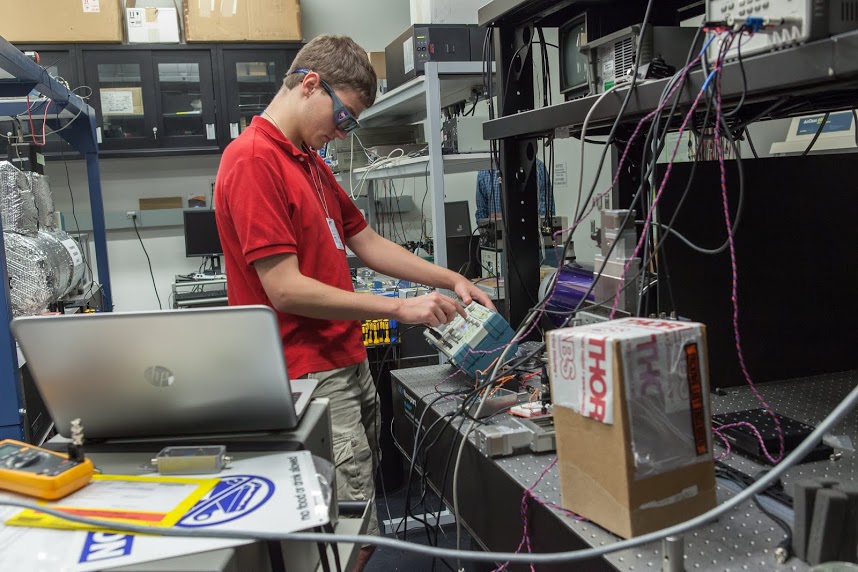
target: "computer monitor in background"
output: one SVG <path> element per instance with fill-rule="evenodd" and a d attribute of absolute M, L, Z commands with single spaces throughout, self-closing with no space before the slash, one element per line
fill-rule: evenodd
<path fill-rule="evenodd" d="M 449 202 L 445 203 L 445 217 L 446 235 L 448 238 L 452 237 L 463 236 L 470 237 L 472 231 L 471 226 L 471 221 L 468 201 L 457 201 L 455 202 Z"/>
<path fill-rule="evenodd" d="M 479 237 L 472 235 L 470 210 L 468 201 L 445 202 L 445 224 L 447 248 L 447 268 L 460 273 L 469 278 L 479 277 L 480 262 L 478 253 L 479 245 Z"/>
<path fill-rule="evenodd" d="M 220 257 L 223 253 L 216 222 L 214 209 L 189 209 L 184 211 L 184 229 L 186 252 L 186 257 L 209 257 L 211 264 L 211 268 L 206 270 L 204 274 L 215 275 L 221 274 Z"/>

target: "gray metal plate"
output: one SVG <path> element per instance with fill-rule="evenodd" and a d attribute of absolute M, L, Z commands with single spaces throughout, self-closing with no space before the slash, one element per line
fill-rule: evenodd
<path fill-rule="evenodd" d="M 738 508 L 719 522 L 696 531 L 685 538 L 685 566 L 687 570 L 728 571 L 806 571 L 808 566 L 794 558 L 784 565 L 775 564 L 774 549 L 784 538 L 783 532 L 751 502 Z M 813 425 L 818 424 L 848 393 L 858 382 L 858 370 L 792 380 L 761 384 L 760 391 L 777 413 Z M 442 365 L 394 371 L 395 377 L 418 394 L 428 395 L 438 390 L 449 391 L 463 388 L 466 378 L 449 366 Z M 848 481 L 856 480 L 856 456 L 854 451 L 837 449 L 844 453 L 839 461 L 825 461 L 807 464 L 790 469 L 783 480 L 788 491 L 795 480 L 825 477 Z M 486 459 L 497 464 L 524 488 L 529 488 L 554 458 L 553 454 L 522 454 L 502 459 Z M 605 558 L 621 571 L 661 570 L 661 545 L 654 544 L 610 554 Z M 748 387 L 730 388 L 726 396 L 712 396 L 713 413 L 728 412 L 761 407 Z M 618 541 L 617 537 L 594 524 L 566 516 L 562 519 L 574 532 L 592 546 L 600 546 Z M 559 475 L 555 466 L 543 478 L 533 491 L 539 499 L 556 504 L 561 502 Z M 853 410 L 834 432 L 834 436 L 848 436 L 853 444 L 858 444 L 858 411 Z M 723 459 L 728 464 L 750 475 L 756 474 L 763 466 L 734 453 Z M 435 407 L 442 414 L 456 409 L 456 402 L 451 399 L 438 401 Z M 717 496 L 719 504 L 734 494 L 719 483 Z M 503 423 L 504 415 L 488 420 L 489 425 Z M 720 455 L 725 450 L 716 444 L 716 454 Z M 548 507 L 555 513 L 564 514 L 560 510 Z"/>

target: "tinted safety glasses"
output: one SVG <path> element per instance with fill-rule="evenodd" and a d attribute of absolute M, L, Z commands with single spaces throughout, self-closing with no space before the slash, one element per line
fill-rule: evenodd
<path fill-rule="evenodd" d="M 325 81 L 320 78 L 320 83 L 322 87 L 332 99 L 333 105 L 334 122 L 337 129 L 347 133 L 354 131 L 360 127 L 358 120 L 349 110 L 331 87 Z M 292 73 L 309 73 L 312 71 L 305 68 L 295 69 Z"/>

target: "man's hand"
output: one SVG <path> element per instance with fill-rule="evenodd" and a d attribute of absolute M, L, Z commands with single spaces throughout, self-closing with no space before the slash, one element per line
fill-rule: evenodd
<path fill-rule="evenodd" d="M 410 324 L 423 324 L 429 327 L 434 327 L 451 322 L 457 313 L 465 317 L 465 311 L 459 303 L 451 298 L 438 293 L 431 293 L 426 295 L 403 299 L 396 316 L 397 321 Z"/>
<path fill-rule="evenodd" d="M 461 277 L 454 285 L 453 289 L 465 306 L 475 300 L 482 305 L 495 311 L 496 309 L 488 295 L 477 286 L 465 277 Z"/>

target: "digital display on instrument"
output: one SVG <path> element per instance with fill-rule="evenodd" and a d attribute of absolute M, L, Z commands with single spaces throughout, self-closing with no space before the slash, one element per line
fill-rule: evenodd
<path fill-rule="evenodd" d="M 20 447 L 13 445 L 2 445 L 0 448 L 0 458 L 4 457 L 8 455 L 13 454 L 19 451 Z"/>

